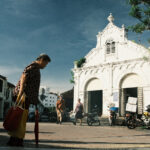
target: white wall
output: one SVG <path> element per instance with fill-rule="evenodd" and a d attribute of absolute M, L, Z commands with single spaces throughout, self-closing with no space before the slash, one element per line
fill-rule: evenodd
<path fill-rule="evenodd" d="M 107 107 L 108 103 L 113 102 L 114 102 L 116 106 L 119 106 L 119 101 L 113 101 L 113 93 L 119 93 L 120 84 L 122 79 L 127 75 L 132 74 L 137 74 L 141 80 L 139 82 L 143 81 L 140 83 L 144 90 L 143 89 L 144 101 L 144 106 L 145 106 L 150 103 L 149 101 L 150 91 L 150 63 L 145 61 L 144 61 L 143 57 L 145 56 L 149 56 L 148 50 L 142 46 L 128 40 L 126 34 L 124 26 L 121 28 L 116 27 L 112 22 L 110 22 L 103 31 L 98 33 L 97 38 L 97 43 L 96 48 L 94 48 L 85 56 L 86 60 L 86 62 L 83 66 L 82 68 L 75 68 L 75 66 L 73 70 L 74 72 L 74 78 L 75 82 L 74 89 L 74 109 L 78 98 L 81 98 L 81 101 L 84 102 L 85 90 L 87 83 L 92 79 L 97 78 L 101 84 L 99 89 L 103 89 L 103 114 L 106 115 L 107 113 Z M 106 48 L 105 44 L 107 39 L 111 39 L 110 38 L 114 40 L 116 44 L 115 54 L 111 54 L 107 55 L 106 52 Z"/>

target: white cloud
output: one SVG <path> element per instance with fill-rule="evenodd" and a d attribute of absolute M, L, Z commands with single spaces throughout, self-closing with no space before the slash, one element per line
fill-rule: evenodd
<path fill-rule="evenodd" d="M 0 75 L 2 75 L 6 77 L 9 82 L 11 82 L 11 83 L 16 85 L 16 84 L 18 81 L 21 75 L 22 71 L 22 69 L 15 66 L 9 66 L 11 65 L 7 66 L 0 66 Z"/>
<path fill-rule="evenodd" d="M 0 71 L 1 75 L 3 75 L 7 77 L 7 76 L 14 75 L 20 73 L 21 73 L 22 69 L 15 66 L 0 66 Z"/>
<path fill-rule="evenodd" d="M 51 92 L 61 93 L 69 90 L 73 88 L 73 84 L 70 83 L 69 85 L 69 79 L 68 81 L 62 80 L 58 80 L 46 79 L 42 79 L 41 82 L 41 86 L 45 86 L 49 87 Z"/>
<path fill-rule="evenodd" d="M 42 78 L 41 83 L 41 84 L 39 85 L 44 86 L 50 87 L 50 89 L 52 92 L 61 93 L 65 91 L 67 91 L 71 89 L 72 89 L 73 85 L 73 84 L 70 83 L 69 85 L 69 80 L 55 79 Z M 22 68 L 19 68 L 15 66 L 0 66 L 0 75 L 2 75 L 8 78 L 8 81 L 14 84 L 16 84 L 19 79 L 22 72 Z"/>

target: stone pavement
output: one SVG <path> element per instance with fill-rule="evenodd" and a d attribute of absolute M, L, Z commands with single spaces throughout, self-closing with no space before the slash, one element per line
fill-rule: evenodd
<path fill-rule="evenodd" d="M 16 147 L 12 148 L 15 150 L 39 150 L 37 149 L 42 150 L 49 150 L 49 148 L 21 148 Z M 149 150 L 149 148 L 131 148 L 123 149 L 125 148 L 121 149 L 118 150 Z M 0 150 L 12 150 L 12 149 L 11 147 L 0 147 Z M 117 150 L 115 149 L 111 149 L 113 148 L 107 149 L 103 149 L 103 148 L 100 150 Z M 50 148 L 50 150 L 57 150 L 59 149 L 57 148 Z M 71 150 L 84 150 L 82 149 L 75 149 L 69 148 Z M 61 149 L 58 150 L 68 150 L 68 147 L 67 149 L 63 149 L 65 148 Z M 96 149 L 99 150 L 101 149 Z"/>
<path fill-rule="evenodd" d="M 142 130 L 139 128 L 132 130 L 130 130 L 125 127 L 117 126 L 113 127 L 107 126 L 94 126 L 90 127 L 85 124 L 82 125 L 84 126 L 78 126 L 80 125 L 75 126 L 71 123 L 63 123 L 62 125 L 58 125 L 54 123 L 40 123 L 39 125 L 40 129 L 39 138 L 40 136 L 39 145 L 39 149 L 41 150 L 50 149 L 48 148 L 55 149 L 108 149 L 122 149 L 135 150 L 136 148 L 140 148 L 140 150 L 149 149 L 150 149 L 150 130 Z M 25 147 L 20 149 L 30 150 L 31 148 L 34 149 L 36 148 L 34 138 L 34 123 L 27 123 L 27 131 L 24 144 Z M 5 149 L 6 149 L 6 143 L 8 139 L 8 136 L 6 132 L 3 128 L 2 125 L 2 121 L 0 124 L 0 150 Z M 10 150 L 9 146 L 7 149 Z"/>

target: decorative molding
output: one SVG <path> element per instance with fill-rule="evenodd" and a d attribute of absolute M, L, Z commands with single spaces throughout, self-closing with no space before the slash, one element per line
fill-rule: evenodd
<path fill-rule="evenodd" d="M 78 73 L 82 71 L 86 71 L 92 69 L 106 68 L 109 67 L 110 64 L 112 64 L 118 66 L 122 65 L 131 64 L 135 62 L 138 63 L 142 62 L 143 63 L 148 63 L 150 62 L 146 62 L 142 59 L 144 58 L 140 58 L 136 59 L 129 60 L 119 61 L 113 62 L 111 63 L 106 63 L 95 66 L 84 67 L 75 69 L 73 69 L 71 70 L 75 73 Z"/>

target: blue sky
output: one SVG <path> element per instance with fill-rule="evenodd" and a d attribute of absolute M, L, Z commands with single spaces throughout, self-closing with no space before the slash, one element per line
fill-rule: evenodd
<path fill-rule="evenodd" d="M 51 57 L 52 61 L 44 70 L 41 70 L 41 85 L 45 85 L 50 87 L 52 91 L 56 92 L 60 92 L 68 90 L 74 86 L 69 81 L 71 77 L 70 71 L 73 66 L 73 62 L 85 56 L 90 50 L 96 46 L 96 36 L 98 32 L 103 30 L 108 23 L 107 18 L 111 12 L 115 19 L 114 23 L 121 28 L 122 23 L 126 26 L 131 25 L 138 21 L 128 15 L 130 8 L 129 4 L 128 6 L 125 0 L 56 0 L 1 0 L 0 3 L 0 74 L 6 76 L 9 82 L 16 84 L 19 79 L 24 67 L 31 63 L 40 53 L 47 53 Z M 148 37 L 148 33 L 144 33 L 141 37 L 142 43 L 147 46 L 148 45 L 146 39 Z M 133 40 L 137 40 L 137 35 L 129 32 L 129 39 Z"/>

